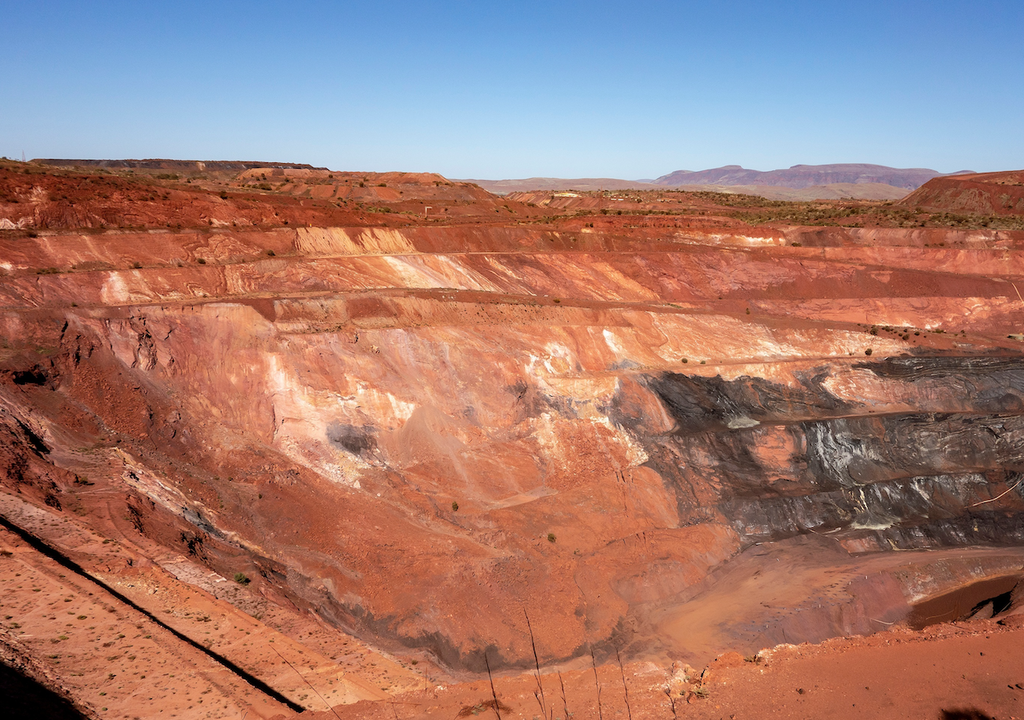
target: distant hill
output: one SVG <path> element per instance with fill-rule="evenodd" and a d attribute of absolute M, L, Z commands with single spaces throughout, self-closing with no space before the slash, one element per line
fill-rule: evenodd
<path fill-rule="evenodd" d="M 961 174 L 934 178 L 902 200 L 900 205 L 933 212 L 944 212 L 956 214 L 1005 215 L 1024 215 L 1024 171 L 1008 171 L 1004 172 L 973 174 Z"/>
<path fill-rule="evenodd" d="M 765 171 L 749 170 L 735 164 L 713 169 L 692 172 L 679 170 L 657 178 L 653 183 L 665 186 L 696 185 L 760 185 L 796 188 L 837 184 L 882 184 L 913 191 L 929 180 L 940 175 L 937 171 L 923 168 L 901 169 L 869 164 L 832 164 L 828 165 L 795 165 L 788 169 Z"/>

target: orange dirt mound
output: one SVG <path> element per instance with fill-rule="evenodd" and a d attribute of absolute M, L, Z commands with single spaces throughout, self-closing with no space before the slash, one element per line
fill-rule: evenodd
<path fill-rule="evenodd" d="M 899 202 L 900 205 L 936 212 L 1001 216 L 1006 215 L 1024 215 L 1024 171 L 958 175 L 934 178 Z"/>

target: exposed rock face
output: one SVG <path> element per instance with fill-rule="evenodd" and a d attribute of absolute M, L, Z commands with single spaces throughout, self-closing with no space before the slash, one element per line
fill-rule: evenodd
<path fill-rule="evenodd" d="M 447 664 L 473 670 L 533 663 L 527 616 L 545 662 L 616 646 L 639 652 L 660 611 L 700 597 L 740 554 L 758 543 L 825 534 L 855 552 L 1021 544 L 1024 458 L 1024 375 L 1018 331 L 1021 234 L 972 231 L 957 249 L 919 248 L 912 231 L 803 230 L 582 233 L 532 226 L 321 228 L 19 237 L 0 240 L 7 274 L 2 279 L 4 488 L 66 513 L 76 513 L 107 533 L 145 536 L 230 576 L 243 570 L 269 595 L 384 643 L 428 648 Z M 862 592 L 905 611 L 912 581 L 888 576 Z M 860 621 L 824 616 L 812 627 L 784 626 L 812 638 L 846 631 Z"/>
<path fill-rule="evenodd" d="M 1024 367 L 1017 361 L 970 358 L 892 359 L 881 363 L 853 364 L 850 374 L 873 373 L 877 378 L 842 378 L 848 373 L 821 373 L 803 382 L 812 392 L 787 392 L 787 388 L 766 387 L 755 379 L 694 384 L 692 378 L 667 376 L 652 385 L 677 420 L 677 435 L 654 455 L 666 459 L 659 467 L 662 477 L 672 477 L 680 489 L 693 487 L 696 473 L 705 474 L 710 456 L 723 480 L 719 509 L 746 538 L 777 539 L 813 530 L 872 529 L 879 540 L 901 548 L 966 542 L 968 536 L 988 542 L 1019 543 L 1023 537 L 1013 514 L 988 515 L 982 528 L 971 515 L 960 516 L 965 505 L 990 483 L 1018 480 L 1015 469 L 1024 467 L 1024 426 L 1020 421 L 1021 392 L 1024 387 Z M 876 381 L 883 378 L 897 394 L 916 397 L 920 410 L 867 416 L 862 404 L 832 394 L 821 385 Z M 943 397 L 942 380 L 952 383 L 956 392 L 964 380 L 973 386 L 970 396 Z M 702 506 L 695 496 L 681 502 L 691 513 Z M 977 404 L 965 408 L 964 397 L 971 397 Z"/>

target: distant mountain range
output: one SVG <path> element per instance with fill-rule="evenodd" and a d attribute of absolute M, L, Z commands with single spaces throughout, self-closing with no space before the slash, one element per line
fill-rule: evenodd
<path fill-rule="evenodd" d="M 775 199 L 801 200 L 849 197 L 885 200 L 897 199 L 916 189 L 932 178 L 942 176 L 938 171 L 922 168 L 901 169 L 869 164 L 831 164 L 827 165 L 796 165 L 790 168 L 767 171 L 751 170 L 735 165 L 699 171 L 678 170 L 653 180 L 625 180 L 609 178 L 537 178 L 506 180 L 468 180 L 493 193 L 504 194 L 515 191 L 576 189 L 581 190 L 604 190 L 684 188 L 690 190 L 704 189 L 759 195 Z"/>
<path fill-rule="evenodd" d="M 830 164 L 826 165 L 796 165 L 789 168 L 769 171 L 750 170 L 734 165 L 694 172 L 679 170 L 657 178 L 653 183 L 666 186 L 695 185 L 761 185 L 800 188 L 841 183 L 860 184 L 884 184 L 910 191 L 919 187 L 929 180 L 942 174 L 934 170 L 921 168 L 900 169 L 870 164 Z"/>

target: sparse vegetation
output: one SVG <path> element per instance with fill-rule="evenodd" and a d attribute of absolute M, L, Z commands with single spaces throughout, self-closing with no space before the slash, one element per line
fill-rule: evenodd
<path fill-rule="evenodd" d="M 233 578 L 235 582 L 241 585 L 245 586 L 251 583 L 250 579 L 243 573 L 241 572 L 236 572 Z"/>

